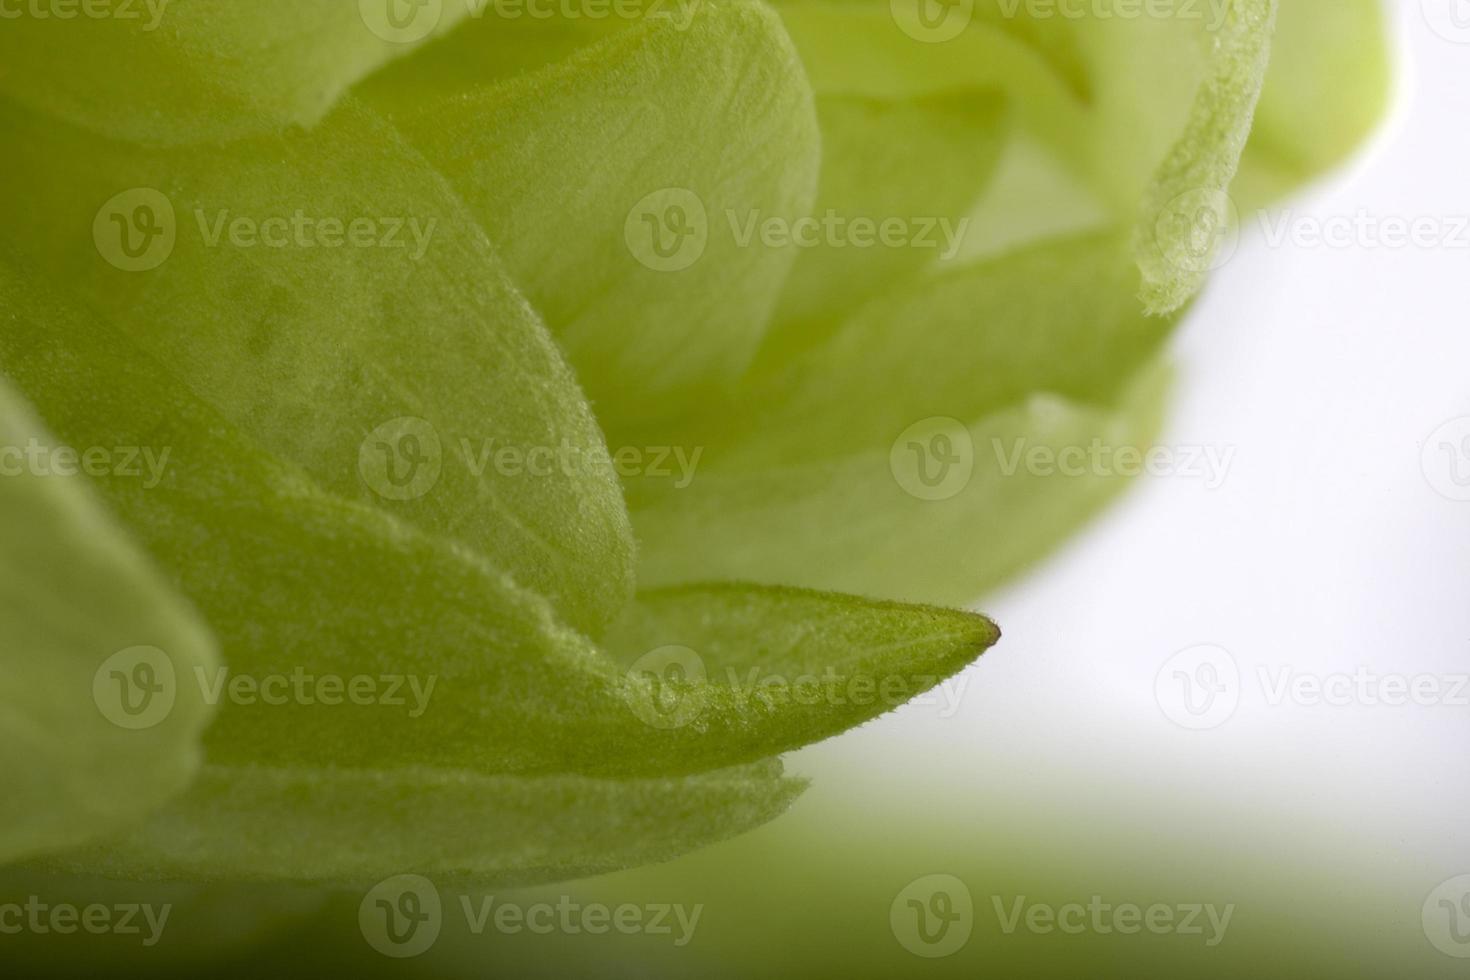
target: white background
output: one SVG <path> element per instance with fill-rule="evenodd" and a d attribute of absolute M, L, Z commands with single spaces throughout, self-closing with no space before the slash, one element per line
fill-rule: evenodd
<path fill-rule="evenodd" d="M 814 751 L 798 769 L 845 767 L 860 775 L 851 799 L 914 798 L 940 768 L 1013 812 L 1074 815 L 1095 848 L 1138 847 L 1139 837 L 1232 834 L 1287 878 L 1382 891 L 1361 897 L 1375 917 L 1417 924 L 1421 900 L 1437 884 L 1470 868 L 1470 689 L 1459 690 L 1460 705 L 1268 703 L 1259 670 L 1323 677 L 1366 669 L 1377 675 L 1430 676 L 1446 695 L 1470 667 L 1470 504 L 1442 496 L 1453 461 L 1470 477 L 1470 454 L 1454 459 L 1428 440 L 1445 422 L 1470 415 L 1470 227 L 1458 227 L 1470 218 L 1470 2 L 1461 44 L 1435 33 L 1416 0 L 1401 0 L 1392 8 L 1399 65 L 1394 107 L 1380 134 L 1349 165 L 1288 202 L 1292 222 L 1434 218 L 1457 245 L 1390 247 L 1367 235 L 1345 247 L 1270 245 L 1255 215 L 1243 215 L 1239 248 L 1213 279 L 1174 342 L 1180 376 L 1165 445 L 1234 449 L 1229 476 L 1218 489 L 1186 477 L 1142 477 L 1122 501 L 1033 573 L 981 605 L 1006 628 L 1002 646 L 971 669 L 962 713 L 949 721 L 918 705 Z M 1239 666 L 1238 706 L 1227 721 L 1203 731 L 1175 725 L 1156 697 L 1155 678 L 1175 652 L 1200 644 L 1222 646 Z M 1200 867 L 1231 858 L 1219 839 Z"/>

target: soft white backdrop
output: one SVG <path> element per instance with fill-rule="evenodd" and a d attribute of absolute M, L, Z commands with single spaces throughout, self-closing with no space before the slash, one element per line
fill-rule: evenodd
<path fill-rule="evenodd" d="M 811 752 L 799 769 L 849 768 L 853 803 L 921 794 L 938 767 L 1012 811 L 1078 815 L 1096 848 L 1136 847 L 1142 819 L 1161 836 L 1201 840 L 1201 871 L 1246 842 L 1287 879 L 1381 890 L 1358 897 L 1374 919 L 1417 924 L 1423 897 L 1442 880 L 1470 871 L 1470 692 L 1456 687 L 1470 671 L 1470 504 L 1441 495 L 1455 462 L 1470 476 L 1470 443 L 1453 459 L 1437 438 L 1424 459 L 1424 443 L 1444 424 L 1470 413 L 1470 2 L 1400 0 L 1392 7 L 1400 74 L 1391 117 L 1375 140 L 1349 166 L 1288 202 L 1290 227 L 1303 230 L 1333 219 L 1365 229 L 1344 246 L 1270 241 L 1256 215 L 1244 215 L 1238 248 L 1217 273 L 1174 342 L 1180 377 L 1164 445 L 1234 450 L 1228 476 L 1218 489 L 1184 476 L 1141 478 L 1121 502 L 1044 565 L 981 605 L 1006 627 L 1004 644 L 969 671 L 961 715 L 947 721 L 920 705 Z M 1201 644 L 1219 645 L 1239 667 L 1234 715 L 1214 727 L 1192 731 L 1170 720 L 1180 705 L 1159 703 L 1155 677 L 1176 652 Z M 1356 672 L 1428 679 L 1451 704 L 1422 705 L 1270 703 L 1259 672 L 1319 677 Z M 1381 240 L 1383 221 L 1423 219 L 1446 242 L 1396 247 Z"/>

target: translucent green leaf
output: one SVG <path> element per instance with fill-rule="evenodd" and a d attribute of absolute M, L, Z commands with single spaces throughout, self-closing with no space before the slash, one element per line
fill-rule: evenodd
<path fill-rule="evenodd" d="M 1212 35 L 1207 72 L 1199 87 L 1183 131 L 1158 168 L 1143 198 L 1133 246 L 1143 275 L 1142 300 L 1151 313 L 1168 313 L 1181 307 L 1195 294 L 1207 275 L 1220 228 L 1232 219 L 1225 194 L 1238 169 L 1266 72 L 1277 0 L 1231 0 L 1221 25 Z M 1119 130 L 1117 142 L 1127 139 Z"/>
<path fill-rule="evenodd" d="M 1382 4 L 1377 0 L 1280 0 L 1272 57 L 1234 196 L 1244 204 L 1264 204 L 1340 162 L 1363 140 L 1386 109 L 1391 73 Z"/>
<path fill-rule="evenodd" d="M 819 192 L 805 244 L 784 289 L 776 315 L 776 326 L 762 357 L 782 356 L 818 341 L 854 307 L 913 272 L 956 255 L 970 229 L 968 215 L 986 185 L 1004 143 L 1003 100 L 977 91 L 953 91 L 903 100 L 885 100 L 856 96 L 826 96 L 817 101 L 823 148 Z"/>
<path fill-rule="evenodd" d="M 1145 445 L 1156 423 L 1161 385 L 1157 372 L 1146 371 L 1170 323 L 1145 316 L 1137 305 L 1137 273 L 1116 235 L 1092 236 L 1049 244 L 914 282 L 863 307 L 831 340 L 679 432 L 675 443 L 705 448 L 698 472 L 689 483 L 648 478 L 630 482 L 630 501 L 645 557 L 639 575 L 645 585 L 716 579 L 752 579 L 904 599 L 925 596 L 945 602 L 966 602 L 1049 544 L 1125 480 L 1117 469 L 1071 477 L 1028 472 L 1023 453 L 1087 449 L 1095 438 L 1114 450 Z"/>
<path fill-rule="evenodd" d="M 896 0 L 893 5 L 801 1 L 781 7 L 818 92 L 863 92 L 888 95 L 987 83 L 1005 92 L 1025 130 L 1107 203 L 1118 221 L 1138 222 L 1133 245 L 1143 274 L 1142 299 L 1152 313 L 1176 310 L 1197 290 L 1209 268 L 1212 229 L 1228 217 L 1223 195 L 1236 171 L 1266 68 L 1275 0 L 1229 0 L 1222 6 L 1179 0 L 1153 6 L 1142 16 L 1124 0 L 1104 0 L 1073 16 L 1030 19 L 1027 5 L 986 0 L 975 8 L 957 4 L 953 31 L 917 20 L 930 0 Z"/>
<path fill-rule="evenodd" d="M 221 705 L 207 740 L 211 761 L 389 764 L 428 761 L 479 765 L 482 769 L 556 769 L 562 744 L 542 734 L 589 703 L 614 701 L 616 673 L 580 635 L 560 624 L 545 599 L 517 585 L 473 550 L 417 531 L 381 510 L 327 495 L 299 469 L 265 452 L 174 380 L 169 370 L 95 318 L 71 314 L 12 277 L 0 277 L 10 306 L 20 311 L 0 335 L 0 359 L 58 432 L 84 445 L 163 445 L 172 449 L 167 478 L 153 486 L 105 475 L 96 481 L 114 510 L 207 619 L 220 641 L 231 675 L 260 684 L 275 677 L 372 678 L 377 696 L 355 704 L 339 689 L 330 704 L 313 685 L 306 699 L 288 689 L 284 704 L 232 694 L 225 674 L 209 670 L 180 680 Z M 409 677 L 419 682 L 429 701 L 415 697 Z M 393 705 L 385 688 L 399 677 Z"/>
<path fill-rule="evenodd" d="M 660 735 L 628 741 L 626 756 L 668 752 L 662 764 L 668 770 L 700 769 L 721 763 L 723 753 L 739 746 L 737 758 L 753 759 L 807 745 L 891 710 L 935 688 L 969 664 L 1000 638 L 996 627 L 982 616 L 938 607 L 888 603 L 796 589 L 736 584 L 674 588 L 643 593 L 607 638 L 611 655 L 628 669 L 625 697 L 636 715 Z"/>
<path fill-rule="evenodd" d="M 66 445 L 48 436 L 27 406 L 0 380 L 0 630 L 0 784 L 0 862 L 76 845 L 125 826 L 185 788 L 201 761 L 199 735 L 211 713 L 201 697 L 180 680 L 194 668 L 215 665 L 214 643 L 191 609 L 167 585 L 95 501 L 79 474 L 83 466 L 125 468 L 137 445 Z M 14 315 L 0 304 L 0 329 Z"/>
<path fill-rule="evenodd" d="M 778 7 L 818 96 L 839 95 L 902 100 L 954 91 L 993 90 L 1006 93 L 1013 118 L 1060 158 L 1075 166 L 1077 176 L 1084 177 L 1091 126 L 1083 93 L 1077 90 L 1075 82 L 1057 70 L 1056 52 L 1075 46 L 1071 39 L 1052 30 L 1047 34 L 1060 38 L 1056 45 L 1037 45 L 1035 33 L 998 16 L 965 18 L 962 30 L 940 43 L 926 43 L 900 28 L 921 13 L 918 0 L 895 0 L 891 3 L 820 0 L 783 0 Z"/>
<path fill-rule="evenodd" d="M 6 19 L 0 34 L 0 93 L 109 136 L 160 145 L 212 142 L 316 124 L 349 85 L 376 67 L 450 28 L 470 10 L 465 0 L 413 4 L 390 0 L 161 0 L 108 0 L 71 5 L 71 16 L 61 16 L 62 5 L 28 4 Z"/>
<path fill-rule="evenodd" d="M 972 614 L 754 587 L 645 595 L 608 638 L 610 656 L 558 621 L 548 603 L 513 582 L 470 549 L 417 531 L 379 510 L 328 496 L 299 470 L 261 451 L 172 380 L 167 369 L 96 323 L 41 312 L 11 323 L 0 337 L 0 358 L 59 431 L 90 444 L 135 444 L 144 438 L 173 447 L 168 479 L 147 490 L 121 479 L 100 479 L 109 501 L 217 631 L 231 673 L 250 685 L 241 695 L 223 673 L 198 672 L 190 680 L 222 705 L 207 742 L 212 763 L 378 767 L 430 764 L 493 773 L 680 774 L 753 761 L 843 731 L 927 690 L 967 664 L 996 639 L 992 625 Z M 823 683 L 860 684 L 874 674 L 907 678 L 899 694 L 767 703 L 747 686 L 748 667 L 795 684 L 818 664 L 831 668 Z M 662 654 L 672 646 L 695 651 L 706 679 L 672 723 L 658 708 L 684 691 L 662 687 Z M 347 698 L 343 689 L 357 678 L 378 696 Z M 330 694 L 318 685 L 325 676 L 339 679 Z"/>
<path fill-rule="evenodd" d="M 262 139 L 228 148 L 150 152 L 103 140 L 13 111 L 0 114 L 0 126 L 11 146 L 8 175 L 28 192 L 0 200 L 1 236 L 125 330 L 136 344 L 170 365 L 187 387 L 271 453 L 296 463 L 330 494 L 372 506 L 427 532 L 461 539 L 523 585 L 550 596 L 567 622 L 594 635 L 624 605 L 632 591 L 633 547 L 621 494 L 600 431 L 570 372 L 541 323 L 503 274 L 489 243 L 442 179 L 371 113 L 349 104 L 309 136 Z M 131 272 L 128 242 L 159 264 Z"/>
<path fill-rule="evenodd" d="M 542 69 L 498 83 L 505 25 L 474 25 L 465 35 L 483 37 L 478 83 L 468 71 L 446 76 L 437 57 L 414 59 L 368 92 L 456 186 L 501 249 L 517 281 L 560 339 L 609 432 L 698 404 L 740 374 L 753 356 L 795 254 L 793 248 L 767 243 L 751 229 L 771 220 L 789 224 L 810 211 L 817 177 L 818 137 L 812 99 L 799 62 L 776 14 L 758 3 L 702 3 L 686 25 L 671 17 L 648 18 Z M 510 32 L 535 47 L 537 29 Z M 463 43 L 453 53 L 461 59 L 473 56 Z"/>
<path fill-rule="evenodd" d="M 426 768 L 378 771 L 207 766 L 191 791 L 134 833 L 48 861 L 49 869 L 110 876 L 198 880 L 335 882 L 365 884 L 409 870 L 442 882 L 468 880 L 483 886 L 509 886 L 580 877 L 662 860 L 751 829 L 783 813 L 805 785 L 783 776 L 779 761 L 759 765 L 683 778 L 614 780 L 569 776 L 515 777 Z"/>

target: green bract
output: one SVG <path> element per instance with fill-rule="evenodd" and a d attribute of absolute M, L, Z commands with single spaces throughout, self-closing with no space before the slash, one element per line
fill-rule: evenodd
<path fill-rule="evenodd" d="M 200 763 L 199 735 L 209 715 L 206 705 L 189 690 L 177 696 L 170 678 L 215 663 L 214 645 L 197 618 L 102 511 L 89 490 L 73 477 L 19 473 L 0 479 L 0 526 L 4 529 L 5 559 L 0 569 L 0 620 L 6 635 L 0 654 L 5 681 L 0 704 L 0 760 L 7 789 L 0 807 L 0 860 L 10 860 L 73 845 L 124 826 L 185 788 Z M 0 385 L 0 445 L 54 453 L 57 444 L 7 385 Z M 80 461 L 58 460 L 60 470 L 75 468 Z"/>
<path fill-rule="evenodd" d="M 1365 1 L 1249 0 L 1171 6 L 1172 16 L 1032 18 L 1020 0 L 981 0 L 936 17 L 917 0 L 652 3 L 602 17 L 508 18 L 497 5 L 171 0 L 152 18 L 0 21 L 0 121 L 7 181 L 0 198 L 0 451 L 22 463 L 0 474 L 0 622 L 9 677 L 0 705 L 8 801 L 0 857 L 90 876 L 361 883 L 404 872 L 518 885 L 661 860 L 773 819 L 801 791 L 777 756 L 874 718 L 951 677 L 998 639 L 986 618 L 925 603 L 963 606 L 1061 541 L 1123 484 L 1117 473 L 1058 478 L 1026 470 L 1016 453 L 1081 446 L 1146 447 L 1159 422 L 1169 375 L 1163 341 L 1208 272 L 1238 171 L 1240 206 L 1274 197 L 1343 157 L 1377 116 L 1386 75 L 1376 6 Z M 143 477 L 113 462 L 129 449 L 159 465 Z M 139 721 L 149 690 L 169 703 Z"/>

